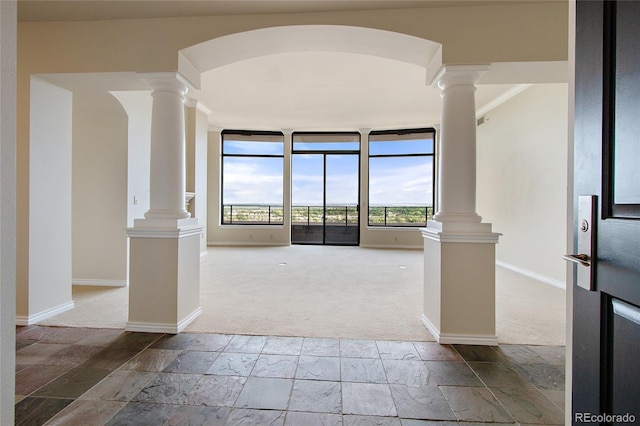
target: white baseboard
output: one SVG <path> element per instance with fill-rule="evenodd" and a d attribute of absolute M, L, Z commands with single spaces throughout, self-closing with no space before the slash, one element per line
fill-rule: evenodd
<path fill-rule="evenodd" d="M 53 307 L 32 315 L 26 316 L 16 316 L 16 325 L 20 326 L 24 326 L 38 323 L 39 322 L 45 320 L 74 308 L 74 301 L 70 301 L 54 307 Z"/>
<path fill-rule="evenodd" d="M 72 285 L 96 286 L 117 287 L 128 287 L 128 280 L 115 280 L 93 279 L 72 279 Z"/>
<path fill-rule="evenodd" d="M 256 247 L 265 246 L 287 246 L 291 244 L 280 242 L 276 242 L 254 241 L 256 242 L 249 241 L 245 242 L 233 241 L 225 242 L 217 241 L 215 242 L 210 242 L 206 245 L 210 247 L 221 246 L 227 246 L 231 247 L 236 246 L 252 246 Z"/>
<path fill-rule="evenodd" d="M 156 323 L 134 322 L 128 321 L 125 326 L 126 331 L 156 333 L 177 334 L 182 331 L 202 313 L 202 308 L 197 308 L 197 309 L 177 324 L 161 323 Z"/>
<path fill-rule="evenodd" d="M 550 278 L 530 271 L 524 269 L 501 261 L 496 260 L 496 265 L 515 272 L 528 277 L 559 288 L 566 290 L 566 283 L 556 280 Z"/>
<path fill-rule="evenodd" d="M 401 245 L 379 244 L 360 244 L 360 247 L 367 248 L 393 249 L 419 250 L 423 250 L 424 249 L 424 245 L 423 244 L 419 245 Z"/>
<path fill-rule="evenodd" d="M 428 330 L 432 336 L 438 340 L 440 333 L 439 329 L 434 325 L 431 322 L 424 314 L 422 314 L 421 319 L 421 321 L 423 324 Z"/>
<path fill-rule="evenodd" d="M 460 344 L 473 345 L 494 346 L 498 346 L 498 339 L 496 335 L 471 335 L 449 334 L 441 333 L 439 329 L 433 325 L 425 315 L 422 315 L 421 320 L 422 322 L 439 344 Z"/>

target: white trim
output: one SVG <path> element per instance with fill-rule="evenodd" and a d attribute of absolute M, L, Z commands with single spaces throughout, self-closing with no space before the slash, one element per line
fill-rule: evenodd
<path fill-rule="evenodd" d="M 160 82 L 160 85 L 168 83 L 178 83 L 184 86 L 184 90 L 183 97 L 188 91 L 192 92 L 199 89 L 187 78 L 180 72 L 170 72 L 138 72 L 137 77 L 141 80 L 148 83 L 155 91 L 154 82 L 156 85 Z M 161 86 L 166 90 L 165 86 Z"/>
<path fill-rule="evenodd" d="M 458 344 L 471 345 L 494 346 L 499 346 L 498 339 L 496 335 L 488 335 L 484 336 L 472 335 L 441 334 L 439 340 L 438 338 L 438 343 L 443 344 Z"/>
<path fill-rule="evenodd" d="M 36 314 L 31 315 L 27 316 L 16 316 L 16 325 L 21 326 L 31 325 L 50 318 L 54 316 L 73 309 L 75 305 L 73 300 L 51 308 L 47 309 Z"/>
<path fill-rule="evenodd" d="M 496 335 L 471 335 L 445 334 L 441 333 L 436 326 L 432 324 L 428 318 L 423 314 L 421 318 L 422 322 L 439 344 L 464 344 L 473 345 L 494 346 L 498 346 L 498 339 Z"/>
<path fill-rule="evenodd" d="M 198 100 L 193 98 L 185 97 L 184 103 L 186 107 L 192 108 L 196 108 L 198 103 Z"/>
<path fill-rule="evenodd" d="M 201 112 L 208 116 L 214 113 L 201 102 L 198 102 L 196 106 L 196 109 Z"/>
<path fill-rule="evenodd" d="M 181 228 L 174 228 L 170 229 L 166 228 L 151 228 L 135 227 L 127 229 L 127 236 L 133 238 L 181 238 L 196 235 L 200 235 L 203 231 L 203 227 L 198 225 L 199 226 L 189 226 Z"/>
<path fill-rule="evenodd" d="M 182 320 L 178 325 L 178 332 L 179 332 L 183 331 L 186 327 L 198 317 L 202 314 L 202 310 L 201 307 L 199 307 L 195 310 L 189 315 Z"/>
<path fill-rule="evenodd" d="M 431 322 L 424 314 L 422 314 L 421 319 L 421 321 L 435 339 L 438 340 L 440 333 L 439 329 L 434 325 Z"/>
<path fill-rule="evenodd" d="M 496 265 L 515 272 L 528 277 L 547 284 L 566 290 L 566 283 L 553 279 L 513 265 L 507 263 L 502 261 L 496 260 Z"/>
<path fill-rule="evenodd" d="M 431 86 L 445 90 L 446 88 L 462 84 L 467 84 L 471 83 L 475 85 L 481 77 L 485 75 L 490 70 L 491 66 L 490 64 L 470 64 L 468 65 L 442 64 L 430 83 Z"/>
<path fill-rule="evenodd" d="M 72 279 L 72 285 L 96 286 L 115 287 L 128 287 L 128 280 L 115 280 L 93 279 Z"/>
<path fill-rule="evenodd" d="M 127 321 L 125 331 L 159 333 L 177 334 L 182 331 L 202 313 L 202 309 L 199 307 L 189 315 L 177 324 L 136 322 Z"/>
<path fill-rule="evenodd" d="M 421 225 L 411 226 L 393 226 L 391 225 L 383 226 L 365 225 L 367 232 L 387 232 L 410 233 L 414 233 L 424 228 L 425 227 Z"/>
<path fill-rule="evenodd" d="M 205 250 L 200 252 L 200 263 L 202 263 L 206 262 L 207 255 L 207 251 Z"/>
<path fill-rule="evenodd" d="M 217 241 L 213 242 L 207 242 L 207 246 L 255 246 L 288 246 L 292 244 L 283 242 L 267 242 L 249 241 L 245 242 L 237 241 Z"/>
<path fill-rule="evenodd" d="M 427 228 L 421 228 L 422 236 L 426 239 L 444 243 L 475 243 L 496 244 L 501 234 L 489 232 L 475 233 L 468 232 L 466 233 L 462 233 L 444 232 L 440 230 L 434 230 Z"/>
<path fill-rule="evenodd" d="M 513 87 L 502 94 L 476 111 L 476 118 L 479 118 L 493 109 L 512 98 L 531 86 L 531 84 L 521 84 Z"/>
<path fill-rule="evenodd" d="M 380 244 L 360 244 L 359 247 L 368 248 L 394 249 L 420 250 L 424 249 L 424 245 L 400 245 Z"/>
<path fill-rule="evenodd" d="M 266 230 L 283 229 L 290 228 L 283 225 L 285 224 L 275 224 L 271 225 L 265 224 L 258 225 L 236 224 L 220 224 L 216 225 L 217 228 L 224 229 L 236 229 L 241 230 L 239 229 L 248 230 Z"/>

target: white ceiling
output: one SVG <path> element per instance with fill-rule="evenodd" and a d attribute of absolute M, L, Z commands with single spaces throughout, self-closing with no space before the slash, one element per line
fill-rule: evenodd
<path fill-rule="evenodd" d="M 212 111 L 209 123 L 215 127 L 245 129 L 344 130 L 393 128 L 431 126 L 440 122 L 440 91 L 425 83 L 425 68 L 407 63 L 373 56 L 334 52 L 298 52 L 269 55 L 240 61 L 211 70 L 202 75 L 200 92 L 193 95 Z M 477 90 L 478 105 L 482 106 L 511 88 L 513 85 L 487 85 Z"/>

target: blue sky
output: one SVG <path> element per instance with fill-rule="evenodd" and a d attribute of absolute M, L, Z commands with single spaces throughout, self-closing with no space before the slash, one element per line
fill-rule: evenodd
<path fill-rule="evenodd" d="M 418 205 L 431 205 L 432 193 L 432 157 L 391 157 L 377 158 L 370 158 L 370 185 L 369 200 L 371 206 Z M 224 157 L 224 204 L 262 204 L 281 205 L 283 198 L 283 157 L 268 158 L 264 157 Z M 295 154 L 292 161 L 292 201 L 294 205 L 323 205 L 323 154 Z M 354 205 L 358 203 L 358 155 L 327 155 L 327 204 L 340 205 Z M 231 143 L 225 140 L 225 153 L 246 154 L 277 155 L 282 153 L 282 143 L 248 142 Z M 416 142 L 395 142 L 391 143 L 372 143 L 371 152 L 377 154 L 416 152 Z M 429 146 L 420 150 L 424 152 L 430 150 Z M 425 146 L 424 141 L 420 145 Z"/>

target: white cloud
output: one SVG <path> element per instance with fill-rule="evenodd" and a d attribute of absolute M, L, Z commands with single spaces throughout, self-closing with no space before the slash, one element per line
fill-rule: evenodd
<path fill-rule="evenodd" d="M 371 205 L 380 205 L 384 206 L 401 205 L 430 205 L 432 198 L 432 175 L 431 166 L 417 165 L 406 167 L 393 167 L 377 168 L 371 173 L 369 185 L 370 185 L 370 196 L 369 201 Z"/>
<path fill-rule="evenodd" d="M 248 159 L 241 160 L 226 158 L 224 166 L 223 183 L 223 200 L 224 204 L 261 204 L 282 205 L 283 201 L 283 186 L 282 165 L 282 161 L 247 161 Z"/>

